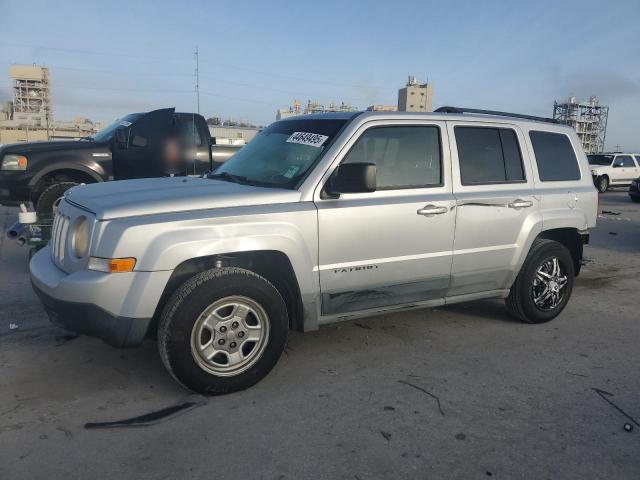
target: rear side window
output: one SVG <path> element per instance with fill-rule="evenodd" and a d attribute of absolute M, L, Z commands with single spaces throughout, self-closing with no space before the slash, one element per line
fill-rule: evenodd
<path fill-rule="evenodd" d="M 635 164 L 631 156 L 626 155 L 624 156 L 617 156 L 615 160 L 614 166 L 627 167 L 635 167 Z"/>
<path fill-rule="evenodd" d="M 460 167 L 461 181 L 463 185 L 521 182 L 525 180 L 521 154 L 516 135 L 513 130 L 505 128 L 475 127 L 454 127 Z"/>
<path fill-rule="evenodd" d="M 531 140 L 537 164 L 539 175 L 541 181 L 559 181 L 578 180 L 581 178 L 580 171 L 575 153 L 570 141 L 567 135 L 555 133 L 538 131 L 530 131 L 529 135 Z"/>

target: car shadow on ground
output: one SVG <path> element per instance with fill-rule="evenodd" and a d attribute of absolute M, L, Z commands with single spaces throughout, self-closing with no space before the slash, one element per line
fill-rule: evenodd
<path fill-rule="evenodd" d="M 454 313 L 470 316 L 477 318 L 508 323 L 518 323 L 520 322 L 507 311 L 503 300 L 496 299 L 494 300 L 481 300 L 450 305 L 442 308 L 445 310 Z"/>

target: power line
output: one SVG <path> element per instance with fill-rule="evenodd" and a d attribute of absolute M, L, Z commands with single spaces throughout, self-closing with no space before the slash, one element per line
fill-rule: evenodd
<path fill-rule="evenodd" d="M 103 91 L 126 92 L 155 93 L 170 93 L 193 94 L 192 90 L 153 89 L 144 89 L 132 88 L 134 89 L 123 88 L 95 87 L 75 85 L 55 85 L 53 88 L 67 90 L 80 90 Z M 256 99 L 250 99 L 242 97 L 227 96 L 205 91 L 201 91 L 200 93 L 207 96 L 222 98 L 237 101 L 241 101 L 253 103 L 259 103 L 272 106 L 278 106 L 279 104 Z M 13 85 L 9 82 L 0 81 L 0 85 L 5 85 L 10 86 Z"/>
<path fill-rule="evenodd" d="M 374 88 L 384 90 L 392 90 L 396 91 L 398 87 L 394 87 L 375 85 L 349 84 L 300 77 L 278 73 L 263 71 L 216 61 L 216 67 L 227 68 L 262 75 L 322 85 L 351 88 Z M 3 42 L 0 42 L 0 45 L 24 48 L 30 48 L 92 55 L 115 56 L 133 58 L 144 58 L 161 60 L 186 61 L 186 59 L 182 58 L 159 56 L 127 54 L 123 53 L 104 52 L 56 47 Z"/>
<path fill-rule="evenodd" d="M 20 44 L 18 43 L 0 42 L 0 45 L 22 48 L 29 48 L 45 50 L 57 51 L 90 55 L 112 56 L 132 58 L 142 58 L 162 60 L 183 61 L 188 61 L 184 58 L 171 57 L 161 56 L 141 55 L 110 52 L 104 52 L 92 50 L 85 50 L 39 45 Z"/>

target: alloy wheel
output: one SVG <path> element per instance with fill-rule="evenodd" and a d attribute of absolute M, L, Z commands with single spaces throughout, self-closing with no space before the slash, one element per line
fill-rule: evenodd
<path fill-rule="evenodd" d="M 564 294 L 568 279 L 566 274 L 563 270 L 560 262 L 557 257 L 553 257 L 544 261 L 537 269 L 534 277 L 532 289 L 532 298 L 537 308 L 543 311 L 549 311 L 554 309 L 559 306 L 564 298 Z"/>

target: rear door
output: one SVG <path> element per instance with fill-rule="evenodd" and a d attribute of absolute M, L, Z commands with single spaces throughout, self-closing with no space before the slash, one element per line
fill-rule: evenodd
<path fill-rule="evenodd" d="M 617 183 L 629 183 L 638 176 L 636 172 L 636 165 L 634 159 L 629 155 L 617 155 L 613 163 L 613 180 Z"/>
<path fill-rule="evenodd" d="M 517 125 L 459 121 L 447 122 L 452 152 L 453 186 L 456 205 L 456 220 L 451 279 L 450 296 L 464 295 L 509 288 L 515 261 L 524 241 L 522 233 L 529 218 L 536 215 L 540 207 L 539 200 L 535 194 L 533 177 L 528 159 L 524 135 Z"/>
<path fill-rule="evenodd" d="M 374 162 L 377 167 L 377 190 L 371 193 L 343 194 L 338 198 L 324 198 L 317 192 L 315 201 L 318 209 L 320 283 L 322 295 L 322 314 L 326 316 L 397 306 L 444 298 L 449 284 L 455 213 L 452 209 L 454 202 L 451 188 L 448 143 L 444 122 L 387 122 L 369 122 L 361 127 L 351 140 L 340 162 Z"/>

